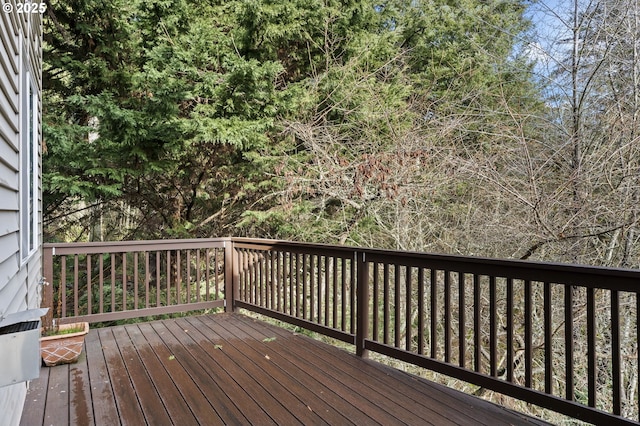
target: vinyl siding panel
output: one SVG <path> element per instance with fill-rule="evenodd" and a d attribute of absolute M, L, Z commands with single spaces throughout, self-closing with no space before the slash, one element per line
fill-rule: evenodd
<path fill-rule="evenodd" d="M 17 180 L 17 174 L 18 170 L 16 167 L 19 161 L 19 156 L 18 151 L 15 150 L 13 144 L 7 141 L 7 138 L 0 133 L 0 168 L 4 169 L 6 174 L 8 172 L 16 173 L 16 182 Z M 1 126 L 1 119 L 0 121 L 0 128 Z"/>
<path fill-rule="evenodd" d="M 17 275 L 0 291 L 7 296 L 0 298 L 0 309 L 4 312 L 16 312 L 27 309 L 26 302 L 26 285 L 28 278 L 28 268 L 24 267 L 19 270 Z"/>
<path fill-rule="evenodd" d="M 11 190 L 16 190 L 18 187 L 18 175 L 17 171 L 13 170 L 13 167 L 8 167 L 0 161 L 0 187 L 2 187 Z M 8 157 L 13 157 L 12 155 Z"/>
<path fill-rule="evenodd" d="M 7 285 L 14 276 L 18 273 L 19 269 L 19 264 L 17 255 L 12 257 L 3 261 L 5 262 L 0 262 L 0 281 L 3 285 L 3 287 Z"/>
<path fill-rule="evenodd" d="M 15 136 L 18 132 L 17 123 L 18 113 L 13 108 L 12 99 L 6 95 L 3 91 L 0 91 L 0 110 L 2 113 L 0 114 L 5 120 L 3 128 L 3 133 L 6 134 L 6 139 L 11 140 L 11 136 Z M 0 89 L 2 82 L 0 78 Z"/>
<path fill-rule="evenodd" d="M 18 135 L 16 130 L 14 130 L 11 124 L 14 120 L 17 121 L 19 115 L 15 114 L 13 118 L 8 119 L 5 114 L 0 114 L 0 141 L 15 153 L 18 153 L 18 147 L 16 144 L 18 140 Z"/>
<path fill-rule="evenodd" d="M 38 272 L 40 268 L 39 262 L 41 259 L 39 255 L 34 255 L 30 261 L 21 268 L 17 269 L 17 272 L 0 291 L 5 296 L 0 299 L 0 312 L 16 312 L 39 306 L 39 273 L 33 273 Z M 34 305 L 31 303 L 27 304 L 28 298 L 28 294 L 31 294 L 31 301 L 38 303 Z M 29 292 L 26 291 L 27 287 L 25 283 L 29 283 Z M 28 265 L 31 264 L 31 269 Z"/>
<path fill-rule="evenodd" d="M 10 19 L 8 19 L 7 28 L 10 29 L 13 36 L 10 40 L 12 40 L 14 51 L 15 52 L 17 51 L 18 39 L 20 32 L 20 26 L 17 18 L 18 14 L 16 13 L 10 13 L 8 14 L 3 14 Z M 14 11 L 16 8 L 15 6 L 17 2 L 16 0 L 7 0 L 14 6 Z"/>
<path fill-rule="evenodd" d="M 2 84 L 0 88 L 5 95 L 13 111 L 17 113 L 18 111 L 18 87 L 17 74 L 12 73 L 16 67 L 15 63 L 17 59 L 14 54 L 3 49 L 0 54 L 1 68 L 3 72 L 0 76 L 0 81 Z M 7 47 L 4 41 L 3 33 L 0 31 L 0 41 L 3 47 L 7 48 Z"/>
<path fill-rule="evenodd" d="M 11 61 L 12 68 L 5 70 L 8 76 L 15 79 L 16 83 L 15 87 L 17 92 L 17 77 L 19 70 L 17 63 L 18 45 L 18 34 L 15 30 L 13 24 L 14 18 L 13 14 L 8 14 L 4 13 L 0 15 L 1 26 L 0 31 L 0 36 L 3 46 L 3 55 L 6 55 Z"/>
<path fill-rule="evenodd" d="M 5 114 L 3 115 L 12 114 L 16 115 L 19 111 L 18 102 L 18 93 L 17 89 L 14 84 L 16 83 L 14 79 L 8 76 L 0 74 L 0 92 L 2 95 L 2 107 Z M 6 60 L 5 58 L 1 58 L 2 62 Z M 2 68 L 6 68 L 4 65 Z"/>
<path fill-rule="evenodd" d="M 19 195 L 17 190 L 9 189 L 1 185 L 0 186 L 0 210 L 13 211 L 19 211 Z"/>
<path fill-rule="evenodd" d="M 9 261 L 13 258 L 17 258 L 19 251 L 19 244 L 18 233 L 14 232 L 9 234 L 0 236 L 0 263 L 5 263 L 3 262 Z M 11 281 L 7 282 L 0 282 L 0 299 L 12 296 L 4 293 L 6 287 Z M 6 311 L 2 310 L 1 307 L 2 301 L 0 300 L 0 313 L 5 313 Z"/>
<path fill-rule="evenodd" d="M 18 232 L 19 223 L 18 214 L 12 211 L 6 211 L 0 210 L 0 235 L 5 235 Z"/>
<path fill-rule="evenodd" d="M 18 425 L 19 423 L 23 402 L 26 396 L 27 386 L 23 383 L 19 383 L 17 384 L 0 388 L 0 413 L 4 413 L 0 424 L 5 425 Z"/>
<path fill-rule="evenodd" d="M 19 87 L 18 83 L 19 79 L 18 53 L 16 37 L 13 31 L 7 25 L 10 21 L 8 14 L 2 13 L 0 16 L 0 96 L 0 118 L 0 131 L 5 140 L 9 143 L 14 144 L 14 148 L 17 152 L 18 146 L 18 138 L 16 134 L 18 130 Z"/>
<path fill-rule="evenodd" d="M 40 302 L 40 282 L 42 275 L 42 252 L 41 248 L 42 228 L 41 163 L 42 159 L 41 146 L 37 155 L 38 163 L 37 196 L 38 216 L 37 233 L 38 249 L 21 262 L 20 249 L 20 160 L 19 149 L 21 145 L 20 122 L 21 77 L 19 73 L 24 63 L 29 64 L 34 74 L 35 89 L 38 94 L 38 124 L 42 121 L 40 89 L 42 85 L 40 69 L 42 63 L 41 48 L 41 35 L 42 27 L 39 15 L 19 15 L 15 13 L 0 13 L 0 315 L 38 307 Z M 14 426 L 19 424 L 26 393 L 26 382 L 14 385 L 0 388 L 0 425 Z M 29 58 L 21 57 L 25 52 Z M 16 4 L 15 0 L 11 0 L 11 4 Z M 41 133 L 37 139 L 41 142 Z"/>

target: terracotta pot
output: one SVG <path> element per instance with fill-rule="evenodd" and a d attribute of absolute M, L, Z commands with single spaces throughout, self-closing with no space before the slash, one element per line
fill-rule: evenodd
<path fill-rule="evenodd" d="M 81 354 L 86 334 L 90 331 L 88 322 L 82 322 L 80 323 L 64 324 L 59 326 L 59 330 L 75 328 L 82 328 L 82 331 L 66 334 L 53 335 L 40 338 L 41 356 L 46 366 L 53 366 L 61 364 L 72 363 L 76 362 Z"/>

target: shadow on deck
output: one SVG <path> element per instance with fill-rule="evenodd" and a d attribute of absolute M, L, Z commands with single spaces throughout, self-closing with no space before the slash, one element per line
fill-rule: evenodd
<path fill-rule="evenodd" d="M 368 424 L 483 424 L 487 425 L 544 423 L 479 399 L 353 355 L 337 348 L 239 314 L 218 314 L 97 329 L 93 329 L 87 337 L 84 354 L 77 364 L 42 369 L 40 377 L 30 385 L 21 425 L 106 425 L 123 424 L 148 425 L 243 424 L 332 424 L 337 425 Z"/>

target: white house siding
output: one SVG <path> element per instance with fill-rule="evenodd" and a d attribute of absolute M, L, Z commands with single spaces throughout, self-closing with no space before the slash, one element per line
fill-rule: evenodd
<path fill-rule="evenodd" d="M 42 209 L 41 186 L 41 135 L 37 139 L 38 152 L 37 159 L 37 181 L 36 190 L 38 207 L 35 213 L 38 219 L 36 246 L 37 250 L 26 259 L 21 259 L 20 248 L 20 170 L 21 164 L 19 148 L 21 144 L 20 131 L 21 119 L 20 115 L 21 101 L 21 72 L 25 62 L 29 64 L 34 77 L 35 89 L 37 93 L 38 114 L 37 118 L 38 128 L 41 122 L 41 45 L 42 33 L 41 14 L 28 14 L 20 15 L 15 12 L 16 0 L 10 0 L 15 9 L 13 13 L 0 12 L 0 315 L 7 314 L 39 306 L 39 285 L 42 274 L 42 255 L 41 244 L 42 226 L 41 213 Z M 19 424 L 27 387 L 27 383 L 20 383 L 12 386 L 0 387 L 0 426 Z M 25 61 L 22 56 L 26 51 L 29 58 Z"/>

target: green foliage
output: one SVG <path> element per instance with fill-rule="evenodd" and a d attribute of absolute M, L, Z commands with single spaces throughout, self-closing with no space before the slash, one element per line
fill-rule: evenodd
<path fill-rule="evenodd" d="M 395 2 L 292 0 L 285 1 L 253 0 L 201 3 L 185 0 L 95 2 L 77 0 L 66 2 L 53 1 L 45 27 L 45 138 L 47 142 L 44 201 L 47 219 L 66 218 L 67 230 L 75 220 L 80 238 L 139 238 L 213 236 L 235 234 L 327 240 L 361 241 L 380 230 L 368 211 L 372 190 L 387 192 L 388 179 L 366 176 L 360 189 L 362 156 L 397 151 L 402 139 L 424 131 L 424 117 L 454 115 L 468 107 L 497 112 L 464 129 L 466 143 L 477 148 L 489 144 L 479 130 L 504 120 L 495 91 L 509 95 L 509 107 L 531 95 L 527 72 L 511 56 L 519 33 L 526 28 L 521 2 L 478 1 Z M 345 197 L 331 195 L 318 183 L 328 173 L 352 181 Z M 325 171 L 316 150 L 325 149 L 336 167 Z M 48 239 L 69 238 L 50 225 Z M 87 214 L 71 214 L 85 208 Z"/>
<path fill-rule="evenodd" d="M 264 177 L 259 168 L 250 165 L 252 153 L 267 147 L 278 109 L 274 82 L 283 69 L 277 61 L 259 61 L 239 54 L 230 30 L 235 24 L 228 5 L 204 6 L 182 1 L 135 2 L 119 8 L 79 1 L 65 6 L 52 4 L 54 16 L 47 22 L 45 38 L 47 42 L 45 86 L 52 96 L 46 96 L 45 137 L 48 142 L 45 175 L 45 210 L 60 214 L 62 208 L 73 209 L 79 201 L 102 204 L 104 209 L 110 201 L 123 201 L 137 210 L 136 221 L 145 219 L 136 232 L 138 236 L 191 235 L 196 232 L 209 232 L 195 227 L 213 209 L 219 209 L 228 202 L 230 193 L 236 195 L 235 201 L 251 200 L 254 195 L 236 196 L 246 184 Z M 116 238 L 126 236 L 115 225 Z M 220 25 L 210 25 L 213 18 Z M 96 139 L 89 141 L 91 131 Z"/>
<path fill-rule="evenodd" d="M 56 330 L 49 330 L 43 331 L 42 336 L 42 337 L 46 337 L 56 335 L 65 335 L 80 332 L 84 330 L 84 326 L 79 326 L 75 327 L 61 330 L 60 329 Z"/>

